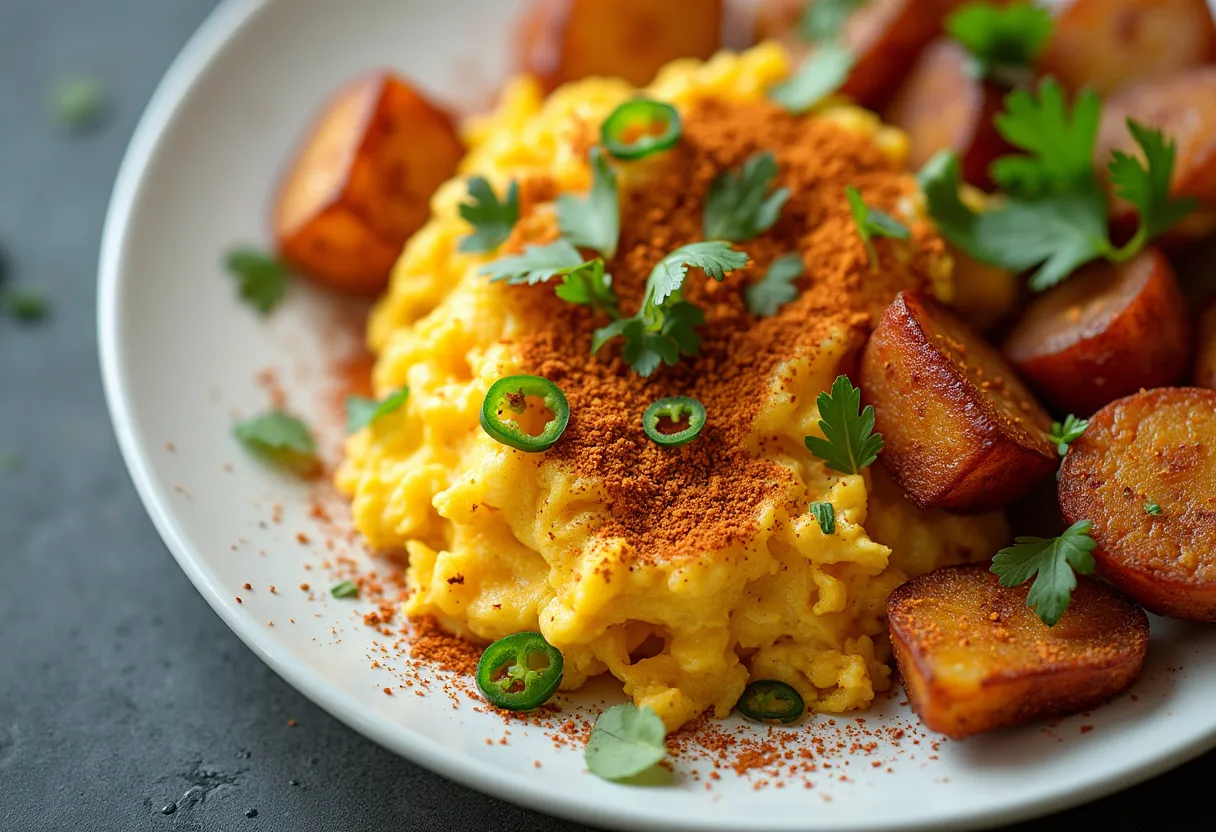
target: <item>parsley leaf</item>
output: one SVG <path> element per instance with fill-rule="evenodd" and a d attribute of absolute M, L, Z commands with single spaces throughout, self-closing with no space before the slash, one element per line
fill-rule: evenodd
<path fill-rule="evenodd" d="M 835 514 L 834 507 L 830 502 L 819 501 L 810 504 L 809 509 L 818 522 L 823 534 L 832 536 L 835 532 Z"/>
<path fill-rule="evenodd" d="M 1048 9 L 1023 1 L 1001 6 L 988 2 L 972 2 L 957 9 L 945 20 L 948 34 L 972 54 L 976 76 L 1003 82 L 1016 82 L 1018 72 L 1030 67 L 1046 43 L 1052 29 L 1052 19 Z"/>
<path fill-rule="evenodd" d="M 32 323 L 40 321 L 46 318 L 50 310 L 50 304 L 43 295 L 33 289 L 17 289 L 6 291 L 0 295 L 0 304 L 14 319 L 27 323 Z"/>
<path fill-rule="evenodd" d="M 729 243 L 718 241 L 702 241 L 683 245 L 664 257 L 654 266 L 647 280 L 647 304 L 661 305 L 670 297 L 681 289 L 689 268 L 694 267 L 702 269 L 706 275 L 720 282 L 724 279 L 725 273 L 745 266 L 749 260 L 747 254 L 732 248 Z"/>
<path fill-rule="evenodd" d="M 379 419 L 400 409 L 408 399 L 408 387 L 404 387 L 381 401 L 360 396 L 348 396 L 345 403 L 348 434 L 353 434 L 375 422 Z"/>
<path fill-rule="evenodd" d="M 474 232 L 460 239 L 458 250 L 467 253 L 483 253 L 493 251 L 508 239 L 519 216 L 518 184 L 514 181 L 509 184 L 505 200 L 500 201 L 489 182 L 483 177 L 477 176 L 469 179 L 467 184 L 469 201 L 460 203 L 458 211 L 461 217 L 473 226 Z"/>
<path fill-rule="evenodd" d="M 826 43 L 806 59 L 789 79 L 770 90 L 769 97 L 787 110 L 797 115 L 805 113 L 829 95 L 835 92 L 844 84 L 856 62 L 856 55 L 850 48 L 834 43 Z"/>
<path fill-rule="evenodd" d="M 1062 86 L 1053 77 L 1047 77 L 1040 84 L 1037 93 L 1028 89 L 1016 89 L 1005 98 L 1004 111 L 994 118 L 998 131 L 1013 146 L 1029 152 L 1029 156 L 1013 155 L 1000 158 L 992 165 L 992 175 L 1002 189 L 1012 196 L 1030 197 L 1096 187 L 1093 168 L 1093 154 L 1101 117 L 1101 100 L 1091 89 L 1079 93 L 1070 111 Z"/>
<path fill-rule="evenodd" d="M 312 473 L 317 468 L 316 446 L 310 431 L 303 422 L 280 410 L 275 410 L 267 413 L 238 422 L 234 427 L 234 436 L 250 451 L 268 461 L 302 475 Z"/>
<path fill-rule="evenodd" d="M 558 297 L 572 304 L 583 305 L 605 312 L 614 318 L 619 317 L 619 301 L 612 287 L 612 277 L 605 272 L 605 265 L 602 259 L 596 258 L 562 274 L 562 283 L 554 288 Z"/>
<path fill-rule="evenodd" d="M 1000 578 L 1000 585 L 1008 587 L 1018 586 L 1035 576 L 1027 600 L 1027 606 L 1035 610 L 1042 621 L 1050 627 L 1055 625 L 1070 605 L 1072 591 L 1076 586 L 1075 573 L 1087 575 L 1094 571 L 1096 565 L 1091 553 L 1097 546 L 1089 535 L 1092 524 L 1086 519 L 1074 524 L 1058 538 L 1017 537 L 1014 545 L 1001 550 L 995 556 L 990 570 Z"/>
<path fill-rule="evenodd" d="M 479 273 L 490 276 L 491 282 L 504 281 L 511 285 L 527 284 L 532 285 L 547 281 L 555 276 L 562 275 L 582 266 L 587 262 L 570 242 L 562 237 L 548 245 L 527 245 L 523 254 L 502 257 L 480 268 Z"/>
<path fill-rule="evenodd" d="M 846 186 L 846 196 L 859 235 L 866 249 L 871 269 L 876 270 L 879 263 L 877 252 L 872 241 L 874 236 L 881 236 L 904 240 L 910 237 L 909 229 L 889 214 L 867 205 L 856 188 L 852 186 Z"/>
<path fill-rule="evenodd" d="M 800 33 L 805 39 L 813 42 L 832 41 L 839 37 L 850 15 L 865 4 L 868 0 L 815 0 L 807 5 L 800 21 Z"/>
<path fill-rule="evenodd" d="M 665 724 L 650 707 L 638 709 L 632 702 L 611 707 L 597 717 L 585 750 L 585 760 L 592 774 L 608 780 L 620 780 L 640 774 L 667 757 Z"/>
<path fill-rule="evenodd" d="M 1142 249 L 1146 243 L 1183 218 L 1197 206 L 1193 198 L 1175 198 L 1170 195 L 1170 186 L 1176 151 L 1175 141 L 1165 139 L 1161 131 L 1143 126 L 1129 119 L 1126 125 L 1143 152 L 1147 166 L 1142 166 L 1138 160 L 1116 149 L 1109 164 L 1109 177 L 1116 196 L 1133 204 L 1139 211 L 1139 225 L 1135 236 L 1119 252 L 1116 259 L 1126 260 Z"/>
<path fill-rule="evenodd" d="M 775 315 L 781 307 L 795 299 L 799 293 L 793 283 L 805 272 L 802 255 L 796 252 L 781 256 L 771 263 L 762 279 L 746 288 L 744 294 L 749 311 L 761 317 L 769 317 Z"/>
<path fill-rule="evenodd" d="M 1158 504 L 1151 502 L 1146 502 L 1144 505 L 1144 509 L 1147 514 L 1153 516 L 1158 516 L 1162 514 L 1162 507 Z"/>
<path fill-rule="evenodd" d="M 348 580 L 344 580 L 331 588 L 330 592 L 333 597 L 341 599 L 343 598 L 358 597 L 359 593 L 359 587 L 354 581 Z"/>
<path fill-rule="evenodd" d="M 770 150 L 750 156 L 739 169 L 721 172 L 710 184 L 704 211 L 703 230 L 706 239 L 741 242 L 762 234 L 774 225 L 791 193 L 789 189 L 784 187 L 768 192 L 778 173 L 776 158 Z"/>
<path fill-rule="evenodd" d="M 556 209 L 559 228 L 565 237 L 576 246 L 594 249 L 610 259 L 616 254 L 620 228 L 620 211 L 616 172 L 599 146 L 590 150 L 590 162 L 593 178 L 592 186 L 586 197 L 563 193 L 557 198 Z"/>
<path fill-rule="evenodd" d="M 824 438 L 809 436 L 804 439 L 806 447 L 830 469 L 845 474 L 856 474 L 875 461 L 884 444 L 882 434 L 873 432 L 875 417 L 872 405 L 860 411 L 860 390 L 854 387 L 846 375 L 839 375 L 834 382 L 831 393 L 821 392 L 817 400 L 820 416 L 819 427 L 824 434 Z"/>
<path fill-rule="evenodd" d="M 289 272 L 286 266 L 276 258 L 255 250 L 242 248 L 228 252 L 224 261 L 226 269 L 237 278 L 239 294 L 242 300 L 265 316 L 275 309 L 285 297 L 288 284 Z"/>
<path fill-rule="evenodd" d="M 1088 420 L 1078 418 L 1072 414 L 1068 414 L 1063 423 L 1054 422 L 1049 437 L 1051 441 L 1057 445 L 1057 449 L 1060 456 L 1066 455 L 1070 444 L 1082 435 L 1089 426 Z"/>

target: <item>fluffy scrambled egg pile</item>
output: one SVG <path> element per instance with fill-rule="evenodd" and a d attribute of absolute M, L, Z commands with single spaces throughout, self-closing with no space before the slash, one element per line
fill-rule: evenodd
<path fill-rule="evenodd" d="M 491 257 L 457 252 L 457 244 L 470 228 L 457 214 L 471 175 L 485 176 L 501 194 L 509 181 L 543 175 L 549 190 L 535 201 L 589 187 L 584 125 L 598 123 L 636 91 L 622 82 L 595 78 L 566 86 L 547 99 L 526 79 L 509 87 L 498 112 L 471 127 L 462 177 L 446 184 L 434 197 L 432 220 L 409 242 L 370 324 L 369 343 L 378 356 L 373 382 L 382 396 L 408 385 L 408 404 L 350 439 L 337 485 L 352 498 L 355 523 L 374 548 L 408 552 L 409 615 L 432 615 L 453 632 L 487 641 L 536 629 L 564 655 L 564 689 L 575 689 L 591 676 L 610 671 L 639 706 L 651 706 L 672 730 L 706 711 L 725 717 L 751 678 L 776 678 L 794 685 L 813 710 L 838 712 L 865 707 L 890 684 L 883 608 L 890 592 L 909 577 L 945 563 L 987 557 L 1003 543 L 1007 533 L 1001 516 L 964 517 L 915 510 L 877 465 L 857 475 L 836 475 L 803 448 L 803 437 L 819 434 L 816 395 L 829 387 L 858 346 L 858 335 L 845 329 L 827 334 L 819 349 L 796 351 L 783 360 L 751 425 L 747 449 L 787 472 L 754 507 L 750 532 L 711 550 L 642 558 L 626 539 L 602 532 L 607 500 L 594 471 L 579 470 L 548 453 L 526 454 L 493 441 L 479 426 L 478 411 L 489 385 L 506 375 L 530 371 L 515 345 L 545 322 L 524 316 L 502 293 L 527 289 L 491 284 L 477 271 Z M 702 98 L 756 102 L 790 71 L 782 49 L 763 45 L 751 51 L 671 64 L 646 92 L 683 110 Z M 902 162 L 905 139 L 860 109 L 836 106 L 813 116 L 837 122 Z M 823 499 L 835 507 L 836 533 L 826 536 L 805 507 Z M 943 253 L 932 287 L 940 297 L 950 295 L 949 259 Z"/>

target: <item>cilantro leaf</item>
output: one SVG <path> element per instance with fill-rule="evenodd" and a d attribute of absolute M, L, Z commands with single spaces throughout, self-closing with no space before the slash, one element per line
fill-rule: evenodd
<path fill-rule="evenodd" d="M 771 263 L 762 279 L 746 288 L 744 294 L 749 311 L 761 317 L 769 317 L 775 315 L 781 307 L 795 299 L 799 293 L 793 283 L 806 271 L 802 255 L 796 252 L 781 256 Z"/>
<path fill-rule="evenodd" d="M 1002 189 L 1012 196 L 1033 197 L 1079 189 L 1096 188 L 1093 167 L 1093 153 L 1101 116 L 1101 99 L 1091 90 L 1081 91 L 1070 110 L 1063 87 L 1053 78 L 1048 76 L 1040 84 L 1037 93 L 1028 89 L 1013 90 L 1005 99 L 1004 111 L 996 116 L 994 121 L 999 132 L 1012 146 L 1029 152 L 1027 156 L 1013 155 L 1000 158 L 993 163 L 991 173 Z"/>
<path fill-rule="evenodd" d="M 556 209 L 558 224 L 563 235 L 576 246 L 594 249 L 610 259 L 615 255 L 620 231 L 620 210 L 616 172 L 599 146 L 590 150 L 590 162 L 593 178 L 592 186 L 586 197 L 563 193 L 557 198 Z"/>
<path fill-rule="evenodd" d="M 977 77 L 1000 81 L 1014 81 L 1017 71 L 1030 67 L 1046 43 L 1052 29 L 1052 19 L 1048 9 L 1023 0 L 1002 6 L 987 2 L 971 2 L 959 8 L 948 16 L 945 26 L 949 35 L 971 53 Z"/>
<path fill-rule="evenodd" d="M 872 241 L 874 236 L 881 236 L 905 240 L 910 237 L 910 230 L 892 216 L 880 210 L 867 205 L 856 188 L 852 186 L 846 186 L 846 196 L 859 235 L 866 249 L 871 269 L 877 269 L 879 261 L 877 253 Z"/>
<path fill-rule="evenodd" d="M 787 110 L 797 115 L 805 113 L 829 95 L 837 91 L 846 81 L 857 60 L 856 54 L 850 48 L 834 43 L 826 43 L 805 60 L 788 80 L 772 88 L 769 93 L 769 97 Z"/>
<path fill-rule="evenodd" d="M 835 514 L 834 507 L 830 502 L 818 501 L 810 504 L 809 509 L 811 513 L 817 520 L 823 534 L 832 536 L 835 532 Z"/>
<path fill-rule="evenodd" d="M 1159 129 L 1149 128 L 1129 119 L 1126 126 L 1144 154 L 1146 165 L 1142 165 L 1138 159 L 1115 149 L 1109 165 L 1109 176 L 1115 195 L 1134 205 L 1139 213 L 1139 226 L 1135 235 L 1116 255 L 1117 260 L 1126 260 L 1138 253 L 1148 241 L 1154 238 L 1195 209 L 1197 203 L 1191 198 L 1176 198 L 1171 196 L 1170 189 L 1177 144 L 1171 139 L 1167 140 Z"/>
<path fill-rule="evenodd" d="M 977 235 L 976 226 L 979 215 L 960 200 L 961 170 L 958 156 L 949 151 L 940 151 L 927 161 L 917 175 L 918 185 L 925 197 L 928 210 L 941 234 L 952 243 L 978 259 L 986 260 L 984 249 Z"/>
<path fill-rule="evenodd" d="M 467 253 L 483 253 L 493 251 L 508 239 L 519 216 L 518 184 L 514 181 L 509 184 L 505 199 L 500 201 L 489 182 L 483 177 L 477 176 L 469 179 L 467 184 L 469 201 L 460 203 L 458 211 L 461 217 L 473 226 L 474 232 L 460 239 L 458 250 Z"/>
<path fill-rule="evenodd" d="M 562 274 L 562 283 L 555 287 L 555 292 L 558 297 L 572 304 L 583 305 L 605 312 L 615 318 L 619 316 L 619 301 L 612 287 L 612 277 L 605 272 L 605 265 L 603 259 L 598 258 L 586 262 L 568 272 Z"/>
<path fill-rule="evenodd" d="M 703 230 L 706 239 L 742 242 L 764 233 L 777 222 L 781 210 L 791 193 L 789 188 L 781 187 L 769 192 L 778 172 L 777 160 L 771 151 L 764 151 L 750 156 L 739 169 L 721 172 L 710 184 L 704 211 Z"/>
<path fill-rule="evenodd" d="M 313 472 L 318 465 L 315 442 L 307 426 L 301 421 L 280 410 L 276 410 L 238 422 L 233 428 L 234 435 L 249 451 L 270 462 L 303 475 Z"/>
<path fill-rule="evenodd" d="M 837 39 L 841 34 L 845 24 L 851 14 L 865 4 L 868 0 L 815 0 L 807 5 L 800 21 L 800 34 L 807 40 L 814 42 L 831 41 Z"/>
<path fill-rule="evenodd" d="M 1097 545 L 1088 534 L 1093 524 L 1086 519 L 1074 524 L 1058 538 L 1017 537 L 1014 545 L 1001 550 L 995 556 L 990 570 L 1000 578 L 1000 585 L 1008 587 L 1018 586 L 1035 576 L 1027 600 L 1027 606 L 1035 610 L 1041 620 L 1050 627 L 1055 625 L 1070 605 L 1072 591 L 1076 586 L 1075 573 L 1089 575 L 1095 570 L 1095 562 L 1091 554 Z"/>
<path fill-rule="evenodd" d="M 585 263 L 580 253 L 568 240 L 561 238 L 546 245 L 527 245 L 523 254 L 503 257 L 482 266 L 478 273 L 490 276 L 491 282 L 506 282 L 511 285 L 527 284 L 532 285 L 547 281 L 555 276 L 567 274 Z"/>
<path fill-rule="evenodd" d="M 860 411 L 860 390 L 852 385 L 847 376 L 839 375 L 834 382 L 831 393 L 821 392 L 817 400 L 820 416 L 819 426 L 825 438 L 807 436 L 804 441 L 808 450 L 823 461 L 829 469 L 846 474 L 856 474 L 875 461 L 884 444 L 882 434 L 873 432 L 875 417 L 872 405 Z"/>
<path fill-rule="evenodd" d="M 44 295 L 32 289 L 11 289 L 0 294 L 0 306 L 16 320 L 27 323 L 34 323 L 45 319 L 50 311 L 50 305 Z"/>
<path fill-rule="evenodd" d="M 242 248 L 229 251 L 225 257 L 225 268 L 237 278 L 239 297 L 265 317 L 280 304 L 286 295 L 289 277 L 289 271 L 283 263 L 274 257 L 252 249 Z"/>
<path fill-rule="evenodd" d="M 1151 516 L 1158 516 L 1162 514 L 1162 507 L 1158 504 L 1151 502 L 1145 502 L 1144 507 L 1145 513 Z"/>
<path fill-rule="evenodd" d="M 722 282 L 726 273 L 745 266 L 749 260 L 747 254 L 736 250 L 727 243 L 720 241 L 702 241 L 683 245 L 661 259 L 653 268 L 647 280 L 647 305 L 660 305 L 681 289 L 689 268 L 694 267 L 702 269 L 708 277 Z"/>
<path fill-rule="evenodd" d="M 608 780 L 621 780 L 642 773 L 667 757 L 665 724 L 650 707 L 639 709 L 631 702 L 609 708 L 597 717 L 585 750 L 585 761 L 592 774 Z"/>
<path fill-rule="evenodd" d="M 1049 437 L 1051 441 L 1057 445 L 1057 449 L 1060 456 L 1066 455 L 1070 444 L 1082 435 L 1089 426 L 1088 420 L 1078 418 L 1072 414 L 1068 414 L 1063 423 L 1054 422 Z"/>
<path fill-rule="evenodd" d="M 360 396 L 348 396 L 345 403 L 348 434 L 352 434 L 374 423 L 379 419 L 400 409 L 408 399 L 408 387 L 404 387 L 381 401 Z"/>
<path fill-rule="evenodd" d="M 353 581 L 349 580 L 345 580 L 331 587 L 330 592 L 333 597 L 339 599 L 355 597 L 359 597 L 359 586 Z"/>

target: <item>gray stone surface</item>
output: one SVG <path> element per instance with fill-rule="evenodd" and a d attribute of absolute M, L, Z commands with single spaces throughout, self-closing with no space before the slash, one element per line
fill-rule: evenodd
<path fill-rule="evenodd" d="M 0 830 L 262 830 L 266 832 L 505 829 L 553 832 L 579 829 L 476 794 L 395 757 L 326 716 L 273 674 L 224 627 L 179 571 L 142 511 L 119 457 L 104 410 L 95 351 L 95 262 L 105 205 L 123 148 L 158 78 L 215 0 L 0 0 L 0 245 L 9 255 L 8 281 L 43 289 L 55 305 L 51 320 L 31 327 L 0 318 Z M 1202 813 L 1216 758 L 1209 756 L 1140 788 L 1034 825 L 1037 830 L 1154 828 L 1175 812 Z M 66 136 L 47 115 L 46 90 L 56 79 L 76 71 L 101 78 L 110 94 L 109 120 L 89 136 Z M 18 452 L 24 462 L 13 470 L 6 452 Z"/>

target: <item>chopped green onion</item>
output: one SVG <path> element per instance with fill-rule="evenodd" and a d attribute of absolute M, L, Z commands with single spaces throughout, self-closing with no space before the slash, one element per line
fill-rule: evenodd
<path fill-rule="evenodd" d="M 345 580 L 332 587 L 330 591 L 331 595 L 335 598 L 343 598 L 358 597 L 359 593 L 359 588 L 357 584 L 350 580 Z"/>

